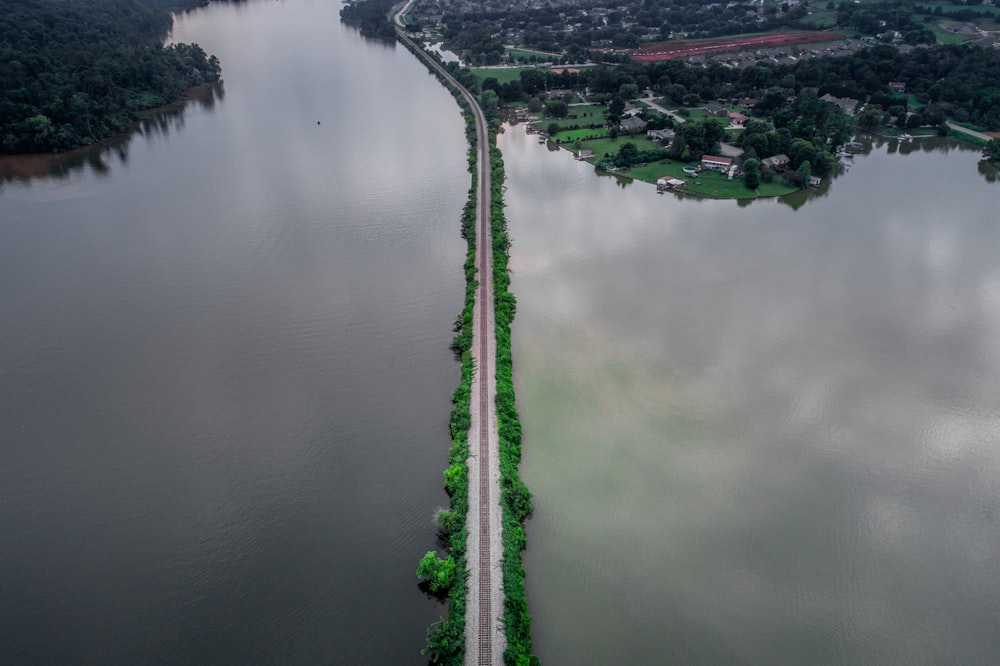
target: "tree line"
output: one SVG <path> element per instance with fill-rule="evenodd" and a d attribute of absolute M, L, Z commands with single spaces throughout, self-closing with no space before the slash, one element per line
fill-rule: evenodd
<path fill-rule="evenodd" d="M 389 17 L 390 12 L 396 0 L 354 0 L 343 7 L 340 12 L 341 21 L 358 29 L 364 36 L 395 39 L 395 29 Z"/>
<path fill-rule="evenodd" d="M 171 10 L 204 4 L 199 0 L 0 0 L 0 115 L 0 153 L 61 152 L 95 142 L 126 129 L 141 111 L 174 101 L 194 86 L 218 80 L 221 70 L 219 61 L 196 45 L 179 44 L 163 47 L 163 41 L 172 26 Z"/>
<path fill-rule="evenodd" d="M 503 43 L 514 41 L 529 48 L 566 53 L 572 61 L 587 57 L 585 49 L 595 46 L 633 48 L 650 41 L 663 41 L 679 36 L 695 38 L 759 32 L 794 26 L 808 15 L 805 3 L 793 8 L 771 3 L 759 10 L 743 3 L 719 3 L 714 0 L 638 0 L 623 3 L 618 0 L 594 0 L 586 3 L 545 3 L 540 6 L 519 6 L 516 11 L 494 6 L 463 3 L 443 3 L 442 35 L 449 48 L 463 52 L 467 60 L 476 64 L 498 64 L 504 54 Z"/>
<path fill-rule="evenodd" d="M 878 45 L 846 57 L 805 59 L 793 65 L 757 65 L 739 70 L 713 63 L 703 67 L 693 67 L 679 61 L 644 63 L 630 62 L 555 72 L 544 68 L 523 70 L 518 79 L 501 84 L 495 81 L 488 83 L 502 102 L 527 101 L 550 90 L 581 90 L 588 87 L 598 102 L 609 101 L 618 95 L 627 98 L 647 88 L 688 107 L 714 100 L 756 98 L 761 105 L 754 111 L 773 116 L 776 126 L 788 123 L 796 112 L 794 105 L 804 90 L 820 97 L 828 93 L 883 107 L 900 106 L 907 110 L 918 104 L 926 124 L 937 124 L 945 117 L 976 124 L 990 130 L 1000 129 L 1000 50 L 964 45 L 947 45 L 915 49 L 907 54 L 887 45 Z M 906 95 L 892 92 L 889 82 L 904 84 Z M 824 107 L 805 109 L 817 118 Z"/>

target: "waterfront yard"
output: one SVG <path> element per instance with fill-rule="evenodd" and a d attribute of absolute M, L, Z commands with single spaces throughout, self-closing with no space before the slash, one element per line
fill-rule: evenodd
<path fill-rule="evenodd" d="M 594 157 L 594 161 L 603 157 L 605 153 L 613 155 L 617 153 L 622 145 L 629 142 L 633 142 L 640 151 L 662 148 L 660 144 L 642 135 L 631 136 L 623 135 L 613 139 L 609 137 L 582 142 L 582 148 L 592 150 Z"/>
<path fill-rule="evenodd" d="M 781 196 L 795 192 L 798 188 L 788 185 L 778 178 L 771 183 L 762 182 L 756 191 L 747 188 L 742 178 L 729 179 L 723 174 L 709 170 L 704 170 L 695 175 L 691 175 L 682 170 L 686 167 L 690 168 L 693 163 L 685 163 L 672 160 L 665 160 L 629 169 L 617 171 L 616 175 L 629 177 L 645 182 L 655 184 L 657 179 L 667 177 L 680 179 L 686 182 L 685 190 L 696 195 L 714 198 L 747 198 Z"/>
<path fill-rule="evenodd" d="M 574 142 L 578 139 L 585 142 L 589 140 L 606 139 L 609 135 L 609 130 L 606 128 L 584 128 L 573 130 L 561 131 L 552 138 L 558 139 L 560 143 L 566 144 Z"/>

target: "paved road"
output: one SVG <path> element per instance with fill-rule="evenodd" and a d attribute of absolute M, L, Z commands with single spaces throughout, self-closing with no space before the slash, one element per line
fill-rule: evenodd
<path fill-rule="evenodd" d="M 640 100 L 648 105 L 655 110 L 667 115 L 673 119 L 679 124 L 685 123 L 686 119 L 678 115 L 655 102 L 656 97 L 647 97 Z"/>
<path fill-rule="evenodd" d="M 972 130 L 948 121 L 947 120 L 947 125 L 950 129 L 987 141 L 996 138 L 988 134 Z"/>
<path fill-rule="evenodd" d="M 496 352 L 490 213 L 491 208 L 490 160 L 486 121 L 475 98 L 432 58 L 423 52 L 405 33 L 401 19 L 414 0 L 410 0 L 395 12 L 394 19 L 399 39 L 415 48 L 422 58 L 460 90 L 473 109 L 477 131 L 477 205 L 476 218 L 477 238 L 476 265 L 478 281 L 474 305 L 472 353 L 476 370 L 472 381 L 471 423 L 469 434 L 469 499 L 467 557 L 469 568 L 467 599 L 465 663 L 469 666 L 502 665 L 506 641 L 503 623 L 502 553 L 499 454 L 499 438 L 495 408 L 496 382 L 494 367 Z"/>

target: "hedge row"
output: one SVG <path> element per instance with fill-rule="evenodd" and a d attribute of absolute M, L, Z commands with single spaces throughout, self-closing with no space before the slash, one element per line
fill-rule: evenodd
<path fill-rule="evenodd" d="M 521 554 L 526 546 L 524 523 L 533 511 L 531 492 L 519 477 L 519 466 L 521 455 L 521 426 L 516 407 L 512 376 L 511 326 L 516 310 L 516 299 L 509 290 L 510 280 L 508 268 L 510 243 L 504 209 L 502 188 L 505 176 L 501 152 L 496 146 L 496 137 L 500 122 L 491 120 L 490 134 L 491 184 L 491 221 L 495 319 L 497 352 L 496 365 L 496 404 L 499 430 L 501 487 L 503 510 L 503 581 L 505 601 L 504 617 L 508 645 L 503 657 L 507 666 L 538 666 L 541 662 L 531 651 L 531 617 L 528 612 L 525 588 L 525 574 Z"/>
<path fill-rule="evenodd" d="M 417 573 L 419 578 L 426 580 L 432 592 L 448 600 L 448 615 L 431 625 L 427 632 L 427 645 L 423 651 L 433 663 L 449 666 L 463 666 L 465 654 L 465 630 L 468 569 L 466 558 L 467 537 L 466 518 L 469 506 L 467 461 L 469 454 L 468 433 L 471 421 L 470 406 L 474 366 L 471 353 L 473 311 L 477 284 L 475 263 L 476 235 L 475 215 L 477 200 L 477 176 L 476 127 L 471 108 L 458 89 L 429 67 L 456 99 L 463 111 L 466 124 L 466 135 L 469 146 L 468 162 L 472 180 L 468 198 L 461 217 L 461 233 L 467 242 L 467 253 L 464 266 L 466 287 L 463 312 L 456 318 L 451 348 L 461 359 L 460 383 L 452 395 L 453 407 L 449 420 L 451 439 L 448 468 L 444 472 L 446 490 L 450 498 L 450 507 L 437 513 L 439 533 L 447 554 L 443 559 L 431 550 L 421 560 Z"/>

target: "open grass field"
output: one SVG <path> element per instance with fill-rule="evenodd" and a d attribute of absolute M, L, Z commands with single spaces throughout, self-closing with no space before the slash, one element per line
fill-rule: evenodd
<path fill-rule="evenodd" d="M 606 154 L 616 154 L 622 145 L 628 142 L 633 142 L 640 151 L 656 149 L 663 147 L 658 143 L 650 140 L 643 135 L 623 135 L 614 139 L 606 138 L 583 141 L 582 148 L 592 150 L 594 156 L 591 160 L 596 161 Z M 562 138 L 561 134 L 558 138 Z"/>
<path fill-rule="evenodd" d="M 948 133 L 949 136 L 971 144 L 982 147 L 987 145 L 988 142 L 975 136 L 974 136 L 949 128 Z"/>
<path fill-rule="evenodd" d="M 609 132 L 607 128 L 591 128 L 589 129 L 582 129 L 561 131 L 553 137 L 557 139 L 562 143 L 572 143 L 578 139 L 583 141 L 608 138 Z"/>
<path fill-rule="evenodd" d="M 561 128 L 567 128 L 576 125 L 582 126 L 596 124 L 604 125 L 606 107 L 599 105 L 586 105 L 584 106 L 575 106 L 569 107 L 569 117 L 561 119 L 545 117 L 536 123 L 536 127 L 543 131 L 547 131 L 548 126 L 553 123 L 557 125 Z"/>
<path fill-rule="evenodd" d="M 471 68 L 471 72 L 475 75 L 480 83 L 486 79 L 491 77 L 496 79 L 501 84 L 508 83 L 514 80 L 520 80 L 520 72 L 530 69 L 535 69 L 528 67 L 508 67 L 504 68 Z"/>
<path fill-rule="evenodd" d="M 836 25 L 837 15 L 837 11 L 834 9 L 829 10 L 825 9 L 814 11 L 808 18 L 808 22 L 820 27 L 830 28 Z"/>
<path fill-rule="evenodd" d="M 507 54 L 510 59 L 524 58 L 526 60 L 533 56 L 538 60 L 543 61 L 547 61 L 557 59 L 562 56 L 559 54 L 527 49 L 511 48 L 506 49 Z"/>
<path fill-rule="evenodd" d="M 939 41 L 944 44 L 961 44 L 972 40 L 973 36 L 958 34 L 949 30 L 948 27 L 959 24 L 958 22 L 950 21 L 943 21 L 938 23 L 928 24 L 928 27 L 934 34 Z"/>

